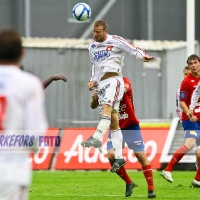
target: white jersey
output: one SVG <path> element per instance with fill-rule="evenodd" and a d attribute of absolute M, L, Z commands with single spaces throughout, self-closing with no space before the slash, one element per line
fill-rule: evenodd
<path fill-rule="evenodd" d="M 145 56 L 146 53 L 144 51 L 137 47 L 135 47 L 129 43 L 124 38 L 114 35 L 109 35 L 108 33 L 108 36 L 106 40 L 102 42 L 97 42 L 93 40 L 91 42 L 88 47 L 91 62 L 92 62 L 91 78 L 90 81 L 94 81 L 99 82 L 100 80 L 106 72 L 114 72 L 118 73 L 118 75 L 122 77 L 122 70 L 124 63 L 123 63 L 125 52 L 129 53 L 130 55 L 134 55 L 136 58 L 141 59 Z"/>
<path fill-rule="evenodd" d="M 30 145 L 33 141 L 33 139 L 37 139 L 39 135 L 43 135 L 47 128 L 47 121 L 45 112 L 44 101 L 44 92 L 43 88 L 42 83 L 37 77 L 21 70 L 15 66 L 4 66 L 0 65 L 0 131 L 0 183 L 1 181 L 13 183 L 20 185 L 25 186 L 29 185 L 31 178 L 31 167 L 28 161 L 28 151 L 23 151 L 22 147 L 27 144 Z M 24 142 L 26 137 L 26 143 Z M 23 146 L 18 146 L 21 144 Z M 13 151 L 11 150 L 13 147 Z"/>
<path fill-rule="evenodd" d="M 193 92 L 192 95 L 191 99 L 191 103 L 189 107 L 190 109 L 194 110 L 198 101 L 198 100 L 200 97 L 200 81 L 197 86 Z"/>
<path fill-rule="evenodd" d="M 182 115 L 182 110 L 180 106 L 180 87 L 176 92 L 176 111 L 177 115 L 181 121 Z"/>

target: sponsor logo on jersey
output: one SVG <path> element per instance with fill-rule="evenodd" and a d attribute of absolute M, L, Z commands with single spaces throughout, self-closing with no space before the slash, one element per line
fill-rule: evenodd
<path fill-rule="evenodd" d="M 119 112 L 118 116 L 119 120 L 124 120 L 128 118 L 128 114 L 124 112 L 125 113 L 121 114 Z"/>
<path fill-rule="evenodd" d="M 100 45 L 96 46 L 96 48 L 106 47 L 104 46 L 106 45 Z"/>
<path fill-rule="evenodd" d="M 185 98 L 186 92 L 184 91 L 180 91 L 180 100 Z"/>
<path fill-rule="evenodd" d="M 94 53 L 94 60 L 97 62 L 101 61 L 99 60 L 103 60 L 111 55 L 110 54 L 108 51 L 104 50 L 101 50 Z"/>
<path fill-rule="evenodd" d="M 195 108 L 194 112 L 196 113 L 200 113 L 200 108 L 198 107 L 199 108 Z"/>

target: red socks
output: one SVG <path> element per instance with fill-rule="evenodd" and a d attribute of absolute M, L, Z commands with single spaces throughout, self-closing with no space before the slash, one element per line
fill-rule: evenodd
<path fill-rule="evenodd" d="M 144 176 L 145 176 L 146 181 L 148 185 L 148 190 L 152 190 L 154 191 L 153 175 L 151 167 L 151 165 L 145 165 L 147 166 L 142 166 Z M 118 176 L 119 176 L 127 183 L 125 184 L 129 184 L 133 182 L 132 181 L 126 172 L 125 168 L 124 167 L 123 165 L 117 172 Z"/>
<path fill-rule="evenodd" d="M 171 172 L 175 166 L 182 158 L 189 150 L 186 146 L 187 145 L 182 145 L 174 154 L 172 158 L 169 163 L 165 169 L 165 171 L 167 171 Z"/>
<path fill-rule="evenodd" d="M 148 190 L 153 190 L 154 192 L 154 190 L 153 175 L 151 167 L 151 165 L 145 165 L 147 166 L 142 166 L 144 176 L 145 176 L 146 181 L 148 185 Z"/>
<path fill-rule="evenodd" d="M 117 172 L 116 172 L 118 175 L 119 176 L 127 183 L 125 184 L 129 184 L 133 182 L 132 181 L 126 172 L 125 168 L 124 167 L 123 165 L 122 168 L 121 166 Z"/>

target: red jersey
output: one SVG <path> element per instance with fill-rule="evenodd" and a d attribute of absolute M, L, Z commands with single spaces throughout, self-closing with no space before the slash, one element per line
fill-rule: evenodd
<path fill-rule="evenodd" d="M 123 97 L 120 103 L 119 110 L 119 124 L 120 128 L 126 128 L 131 125 L 135 124 L 139 124 L 139 121 L 136 116 L 135 111 L 134 105 L 133 102 L 133 96 L 132 87 L 131 83 L 129 79 L 124 77 L 123 79 L 124 81 L 124 87 L 125 87 L 127 91 L 123 96 Z"/>
<path fill-rule="evenodd" d="M 200 78 L 197 78 L 195 77 L 191 74 L 190 74 L 182 81 L 180 91 L 180 101 L 183 101 L 187 105 L 188 109 L 191 103 L 191 100 L 192 94 L 194 90 L 197 86 L 199 81 L 200 81 Z M 198 119 L 199 122 L 200 120 L 200 98 L 197 103 L 194 110 L 194 114 Z M 183 112 L 182 113 L 182 121 L 188 120 L 188 119 L 187 115 Z"/>

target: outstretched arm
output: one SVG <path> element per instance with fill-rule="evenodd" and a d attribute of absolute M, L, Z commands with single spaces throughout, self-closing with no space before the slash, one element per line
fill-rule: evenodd
<path fill-rule="evenodd" d="M 63 80 L 65 82 L 67 82 L 67 80 L 63 75 L 57 74 L 55 75 L 54 75 L 50 77 L 46 80 L 43 82 L 44 88 L 45 89 L 50 85 L 52 81 Z"/>
<path fill-rule="evenodd" d="M 142 61 L 144 62 L 148 62 L 155 59 L 155 57 L 154 56 L 150 56 L 146 54 L 147 55 L 143 56 Z"/>

